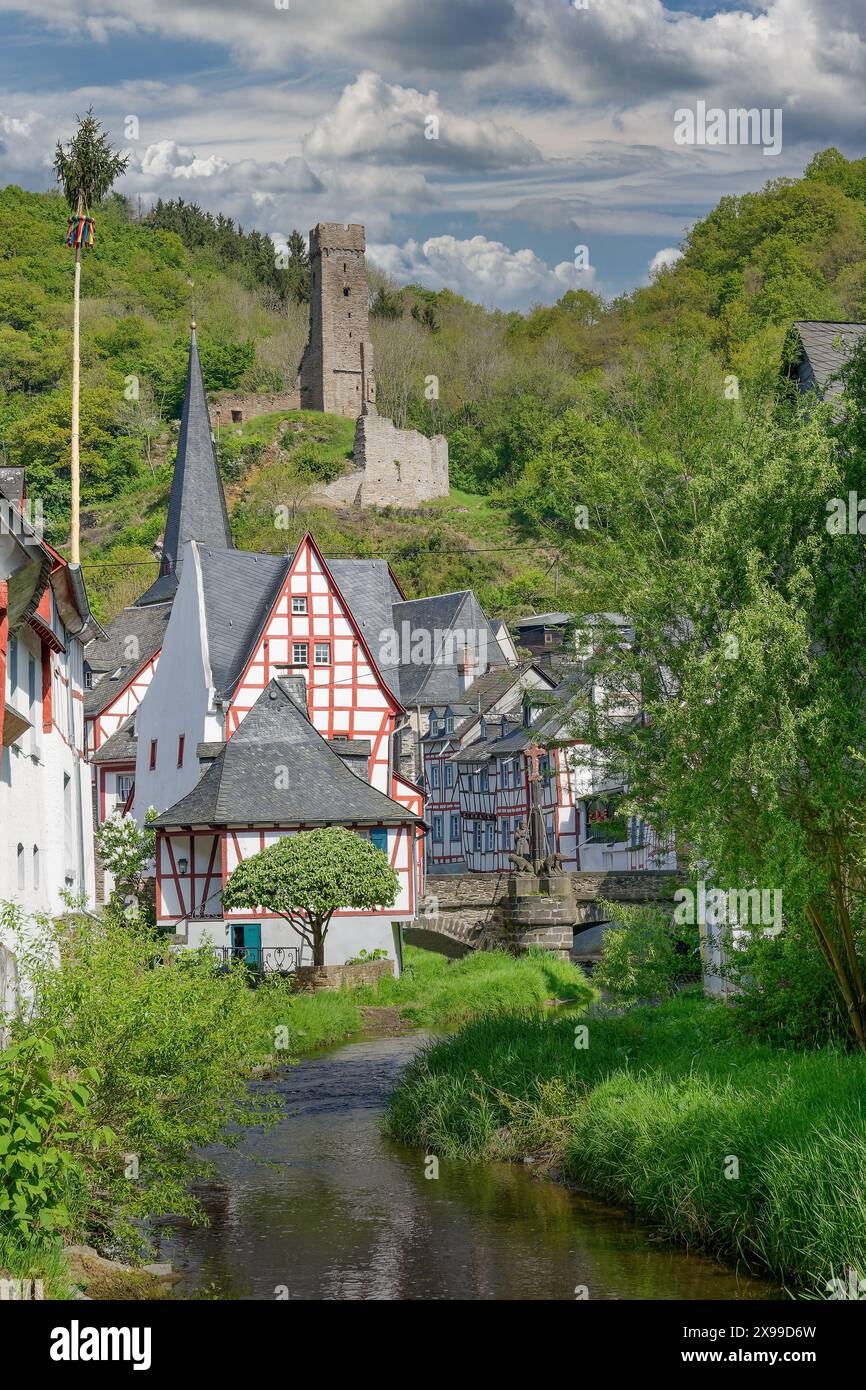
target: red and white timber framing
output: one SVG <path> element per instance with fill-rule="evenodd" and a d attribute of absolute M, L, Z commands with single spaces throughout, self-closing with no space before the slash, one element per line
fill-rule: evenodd
<path fill-rule="evenodd" d="M 174 924 L 191 919 L 236 922 L 272 920 L 282 921 L 278 914 L 262 911 L 223 912 L 221 901 L 222 890 L 229 876 L 240 863 L 287 836 L 312 827 L 203 829 L 190 832 L 158 831 L 156 846 L 157 916 L 161 925 Z M 419 888 L 417 851 L 412 849 L 418 838 L 414 822 L 387 829 L 389 860 L 398 877 L 399 889 L 395 905 L 371 911 L 341 910 L 334 918 L 379 917 L 390 921 L 414 919 Z M 347 826 L 366 835 L 370 827 Z M 186 860 L 186 872 L 181 874 L 180 865 Z"/>
<path fill-rule="evenodd" d="M 98 715 L 87 720 L 88 751 L 92 754 L 97 751 L 106 740 L 117 732 L 126 719 L 138 708 L 152 679 L 159 657 L 158 651 L 140 667 L 117 692 L 113 699 Z M 103 681 L 109 680 L 110 676 L 104 676 Z"/>
<path fill-rule="evenodd" d="M 397 718 L 406 711 L 380 675 L 366 641 L 312 537 L 307 534 L 296 552 L 288 577 L 272 609 L 226 713 L 226 736 L 230 738 L 274 675 L 303 674 L 307 682 L 309 716 L 315 728 L 327 739 L 343 737 L 371 741 L 369 783 L 385 794 L 398 800 L 391 756 L 391 741 Z M 316 645 L 329 647 L 329 664 L 316 664 Z M 306 645 L 306 665 L 295 664 L 295 646 Z M 292 611 L 305 605 L 306 612 Z"/>

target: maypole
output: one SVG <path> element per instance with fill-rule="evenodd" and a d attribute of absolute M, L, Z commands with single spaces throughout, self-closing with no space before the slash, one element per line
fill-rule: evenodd
<path fill-rule="evenodd" d="M 128 157 L 117 155 L 90 108 L 84 118 L 77 117 L 78 129 L 66 148 L 57 142 L 54 163 L 55 174 L 62 187 L 70 211 L 65 244 L 75 250 L 73 313 L 73 341 L 70 475 L 71 500 L 70 549 L 71 564 L 80 564 L 80 294 L 82 249 L 93 249 L 95 242 L 94 221 L 89 208 L 105 197 L 117 178 L 127 169 Z"/>

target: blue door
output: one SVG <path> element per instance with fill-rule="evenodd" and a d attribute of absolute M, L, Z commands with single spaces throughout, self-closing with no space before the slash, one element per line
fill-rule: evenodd
<path fill-rule="evenodd" d="M 232 945 L 235 956 L 241 959 L 253 970 L 258 971 L 261 967 L 261 925 L 244 923 L 232 925 Z"/>
<path fill-rule="evenodd" d="M 377 848 L 387 854 L 388 850 L 388 831 L 384 828 L 377 828 L 372 830 L 370 836 L 372 844 Z"/>

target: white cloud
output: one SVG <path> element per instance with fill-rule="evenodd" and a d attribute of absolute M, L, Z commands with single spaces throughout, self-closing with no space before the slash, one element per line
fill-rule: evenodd
<path fill-rule="evenodd" d="M 454 168 L 493 169 L 520 167 L 541 161 L 538 147 L 514 129 L 489 119 L 461 116 L 441 108 L 437 91 L 424 92 L 390 83 L 368 69 L 344 89 L 336 106 L 312 127 L 304 141 L 304 151 L 311 159 L 342 160 L 361 158 L 389 164 L 440 164 Z"/>
<path fill-rule="evenodd" d="M 683 255 L 682 250 L 674 247 L 665 247 L 655 253 L 649 265 L 649 272 L 652 277 L 664 269 L 670 269 Z"/>
<path fill-rule="evenodd" d="M 167 176 L 173 179 L 188 181 L 213 178 L 226 173 L 230 167 L 228 161 L 214 154 L 205 159 L 199 159 L 191 149 L 178 145 L 175 141 L 163 140 L 147 147 L 141 159 L 141 172 L 146 175 L 157 177 Z"/>
<path fill-rule="evenodd" d="M 372 244 L 368 249 L 368 259 L 401 283 L 416 281 L 432 289 L 448 288 L 473 300 L 510 308 L 524 308 L 534 302 L 558 299 L 570 288 L 592 289 L 595 285 L 596 273 L 593 266 L 579 272 L 571 262 L 562 262 L 552 268 L 529 248 L 513 251 L 503 244 L 480 235 L 464 240 L 444 234 L 421 242 L 409 240 L 402 246 Z"/>

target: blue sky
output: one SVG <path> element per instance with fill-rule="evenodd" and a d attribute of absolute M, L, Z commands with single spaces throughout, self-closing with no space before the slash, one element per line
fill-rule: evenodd
<path fill-rule="evenodd" d="M 725 195 L 758 188 L 769 178 L 798 175 L 814 151 L 834 143 L 850 156 L 866 154 L 866 15 L 862 0 L 773 0 L 735 5 L 699 0 L 534 0 L 244 0 L 51 0 L 0 0 L 0 179 L 36 189 L 48 187 L 54 139 L 71 133 L 74 114 L 92 103 L 131 160 L 122 188 L 148 205 L 156 197 L 183 196 L 281 239 L 320 220 L 364 221 L 372 259 L 398 279 L 450 287 L 484 303 L 522 309 L 582 284 L 609 297 L 648 280 L 651 265 L 671 261 L 690 224 Z M 680 145 L 674 140 L 675 112 L 700 102 L 711 108 L 756 107 L 783 111 L 782 153 L 768 157 L 759 145 Z M 589 269 L 575 268 L 575 246 L 588 247 Z M 425 139 L 431 116 L 438 121 L 438 139 Z"/>

